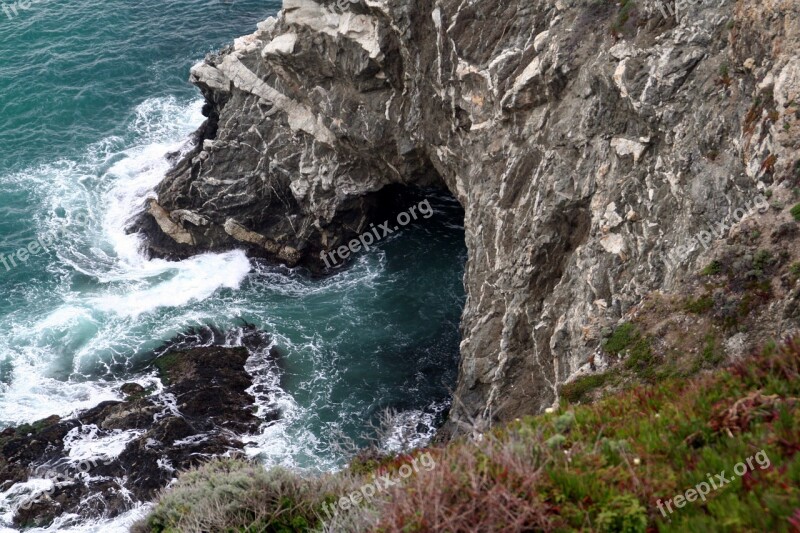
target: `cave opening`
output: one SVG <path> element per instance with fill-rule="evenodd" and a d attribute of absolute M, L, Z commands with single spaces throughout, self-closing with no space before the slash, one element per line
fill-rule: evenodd
<path fill-rule="evenodd" d="M 464 210 L 440 179 L 431 186 L 422 187 L 397 184 L 390 185 L 373 194 L 369 200 L 373 203 L 369 225 L 364 230 L 376 237 L 369 251 L 362 250 L 352 255 L 341 273 L 333 273 L 332 279 L 348 277 L 347 270 L 354 270 L 358 276 L 371 269 L 373 277 L 365 282 L 373 290 L 369 301 L 357 313 L 367 319 L 364 327 L 355 326 L 351 332 L 363 342 L 352 342 L 354 349 L 337 349 L 338 369 L 346 375 L 347 386 L 331 397 L 332 403 L 348 404 L 348 400 L 361 395 L 360 417 L 344 432 L 363 445 L 378 443 L 384 448 L 398 450 L 423 443 L 434 436 L 447 417 L 456 383 L 460 358 L 460 321 L 465 302 L 464 272 L 467 256 L 464 232 Z"/>

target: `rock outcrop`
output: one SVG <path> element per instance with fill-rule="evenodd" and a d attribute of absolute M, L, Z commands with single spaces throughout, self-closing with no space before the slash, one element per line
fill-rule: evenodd
<path fill-rule="evenodd" d="M 254 383 L 244 367 L 252 349 L 266 350 L 270 344 L 265 334 L 246 327 L 243 331 L 245 346 L 233 348 L 209 345 L 219 341 L 216 332 L 208 328 L 182 336 L 164 347 L 154 363 L 164 387 L 148 390 L 135 382 L 122 385 L 125 401 L 108 401 L 65 420 L 55 416 L 31 424 L 4 430 L 0 435 L 0 488 L 14 507 L 3 511 L 11 513 L 15 524 L 24 527 L 49 525 L 57 516 L 113 517 L 141 501 L 149 501 L 181 471 L 218 456 L 240 453 L 244 447 L 241 436 L 256 433 L 265 420 L 277 417 L 277 412 L 256 417 L 255 400 L 248 391 Z"/>
<path fill-rule="evenodd" d="M 191 79 L 205 94 L 207 121 L 198 133 L 196 148 L 165 177 L 140 224 L 154 254 L 171 257 L 241 246 L 272 260 L 322 269 L 319 253 L 344 244 L 381 216 L 377 192 L 389 185 L 446 187 L 464 206 L 468 258 L 460 376 L 451 418 L 452 429 L 461 421 L 510 418 L 557 402 L 558 386 L 592 363 L 604 334 L 648 294 L 675 291 L 712 257 L 704 229 L 739 224 L 738 209 L 752 210 L 758 195 L 776 191 L 793 202 L 792 190 L 800 185 L 800 6 L 793 0 L 732 0 L 591 2 L 582 0 L 486 1 L 359 0 L 343 1 L 285 0 L 281 14 L 192 69 Z M 767 329 L 776 336 L 798 328 L 796 289 L 781 292 Z M 744 346 L 761 341 L 745 335 Z M 794 223 L 784 210 L 781 221 Z"/>

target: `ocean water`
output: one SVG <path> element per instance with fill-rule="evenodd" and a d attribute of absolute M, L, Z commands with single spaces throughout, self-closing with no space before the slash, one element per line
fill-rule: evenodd
<path fill-rule="evenodd" d="M 454 385 L 457 364 L 464 260 L 462 213 L 452 198 L 426 192 L 436 212 L 432 219 L 419 220 L 326 279 L 310 279 L 300 272 L 253 262 L 240 251 L 202 255 L 177 263 L 144 258 L 137 235 L 126 235 L 125 228 L 169 167 L 164 154 L 185 148 L 186 137 L 202 122 L 200 93 L 187 82 L 189 67 L 209 52 L 254 29 L 257 22 L 278 11 L 277 1 L 121 0 L 40 0 L 25 10 L 8 0 L 0 0 L 0 243 L 0 428 L 57 414 L 63 416 L 118 396 L 121 382 L 153 380 L 147 365 L 151 350 L 191 327 L 211 326 L 232 332 L 245 320 L 270 333 L 283 356 L 280 374 L 273 364 L 254 355 L 248 366 L 257 384 L 253 391 L 264 409 L 278 407 L 282 418 L 248 439 L 248 454 L 262 462 L 329 471 L 342 465 L 341 441 L 370 435 L 383 410 L 393 409 L 393 431 L 383 445 L 389 448 L 429 438 L 447 405 L 448 390 Z M 121 531 L 142 509 L 109 523 L 86 518 L 80 526 L 50 528 L 61 531 Z M 87 434 L 71 445 L 80 457 L 118 448 L 125 443 L 97 441 Z M 45 239 L 47 249 L 13 265 L 7 257 L 38 239 Z M 0 530 L 6 512 L 0 493 Z"/>

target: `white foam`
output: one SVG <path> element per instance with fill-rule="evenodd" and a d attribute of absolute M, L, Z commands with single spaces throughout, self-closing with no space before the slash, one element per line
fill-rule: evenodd
<path fill-rule="evenodd" d="M 326 279 L 312 281 L 285 269 L 258 267 L 258 276 L 247 278 L 253 267 L 242 251 L 202 255 L 178 262 L 148 259 L 140 253 L 140 237 L 125 232 L 171 164 L 164 158 L 167 152 L 186 149 L 185 136 L 201 123 L 200 101 L 185 105 L 171 99 L 152 99 L 140 105 L 126 138 L 112 137 L 92 146 L 84 162 L 62 161 L 15 176 L 13 180 L 42 203 L 40 221 L 42 233 L 63 227 L 65 238 L 54 245 L 59 261 L 47 260 L 51 283 L 37 293 L 31 284 L 29 310 L 22 307 L 11 316 L 0 317 L 0 327 L 11 333 L 0 338 L 0 356 L 13 358 L 13 381 L 0 387 L 0 412 L 5 420 L 21 424 L 56 414 L 64 416 L 107 400 L 120 399 L 113 378 L 123 375 L 130 382 L 127 363 L 134 354 L 144 353 L 188 327 L 242 316 L 256 319 L 296 359 L 312 368 L 299 402 L 281 389 L 278 370 L 267 356 L 251 358 L 247 368 L 254 377 L 253 391 L 262 417 L 277 408 L 282 416 L 247 441 L 247 453 L 269 465 L 310 466 L 328 470 L 337 469 L 339 459 L 324 436 L 314 434 L 322 424 L 334 431 L 346 424 L 342 418 L 321 422 L 319 410 L 328 406 L 333 389 L 343 380 L 329 351 L 331 346 L 305 317 L 311 305 L 329 306 L 333 320 L 358 306 L 358 300 L 342 296 L 364 292 L 386 283 L 386 253 L 380 248 L 358 257 L 351 265 Z M 72 461 L 100 460 L 118 455 L 139 432 L 104 432 L 88 426 L 71 432 L 66 446 Z M 113 521 L 94 521 L 75 515 L 60 516 L 50 528 L 33 530 L 39 532 L 63 531 L 79 533 L 124 531 L 148 509 L 144 505 Z M 427 411 L 410 413 L 397 425 L 397 442 L 406 441 L 410 429 L 429 419 Z M 161 390 L 154 395 L 163 408 L 155 419 L 177 412 L 177 398 Z M 80 227 L 72 214 L 87 213 L 88 223 Z M 99 379 L 96 370 L 106 364 L 109 380 Z M 173 466 L 166 460 L 158 465 L 168 472 Z M 246 279 L 248 293 L 236 295 Z M 340 405 L 341 412 L 351 412 L 352 405 Z M 113 363 L 126 369 L 115 374 Z M 292 337 L 296 343 L 280 335 L 281 330 Z M 363 334 L 379 334 L 364 327 Z"/>
<path fill-rule="evenodd" d="M 152 508 L 152 504 L 139 504 L 128 511 L 112 519 L 89 520 L 75 515 L 61 515 L 47 528 L 41 528 L 25 529 L 26 533 L 128 533 L 132 525 L 139 520 L 145 517 Z M 7 531 L 16 533 L 17 530 L 0 530 L 0 533 Z"/>
<path fill-rule="evenodd" d="M 33 332 L 40 335 L 49 330 L 62 330 L 77 327 L 81 322 L 93 320 L 91 316 L 87 310 L 73 305 L 65 305 L 56 309 L 39 322 L 33 325 Z"/>
<path fill-rule="evenodd" d="M 425 446 L 433 439 L 437 430 L 437 419 L 445 409 L 449 406 L 449 402 L 434 402 L 424 410 L 411 410 L 392 413 L 389 417 L 385 435 L 380 445 L 383 450 L 392 453 L 402 453 L 417 448 Z"/>
<path fill-rule="evenodd" d="M 107 293 L 90 301 L 93 307 L 120 315 L 134 317 L 161 307 L 182 307 L 191 302 L 205 300 L 220 288 L 238 289 L 250 270 L 250 263 L 243 251 L 237 251 L 220 254 L 204 254 L 179 262 L 171 262 L 155 259 L 150 261 L 142 255 L 139 235 L 127 233 L 130 222 L 144 209 L 146 200 L 171 167 L 165 156 L 168 152 L 188 150 L 185 140 L 163 142 L 175 133 L 166 120 L 174 111 L 171 101 L 148 100 L 139 107 L 132 129 L 156 142 L 126 150 L 124 158 L 114 163 L 103 178 L 114 184 L 103 196 L 102 236 L 112 247 L 116 261 L 111 269 L 94 273 L 102 283 L 151 281 L 154 277 L 160 280 L 155 282 L 127 284 L 121 292 L 116 286 Z M 201 101 L 196 101 L 187 109 L 178 113 L 187 129 L 203 120 L 200 113 Z M 161 281 L 166 275 L 169 279 Z"/>
<path fill-rule="evenodd" d="M 3 523 L 10 524 L 16 511 L 25 505 L 37 499 L 37 497 L 49 491 L 53 488 L 55 483 L 52 479 L 36 478 L 31 478 L 24 482 L 20 483 L 16 483 L 8 489 L 0 494 L 0 519 Z M 5 528 L 0 531 L 15 531 Z"/>
<path fill-rule="evenodd" d="M 263 418 L 276 411 L 280 412 L 280 417 L 276 420 L 264 425 L 257 435 L 243 436 L 246 454 L 252 458 L 258 458 L 266 464 L 271 465 L 280 464 L 288 467 L 295 466 L 293 458 L 295 452 L 308 441 L 304 438 L 295 438 L 286 431 L 291 422 L 301 417 L 302 410 L 290 395 L 280 387 L 280 372 L 271 354 L 271 348 L 276 344 L 273 338 L 273 344 L 256 353 L 252 353 L 245 366 L 253 381 L 253 385 L 246 391 L 254 397 L 257 408 L 256 416 Z"/>
<path fill-rule="evenodd" d="M 91 408 L 104 401 L 120 399 L 111 384 L 65 382 L 42 375 L 46 370 L 43 365 L 34 365 L 24 362 L 18 362 L 14 369 L 14 381 L 4 387 L 0 400 L 0 410 L 3 420 L 15 425 L 38 420 L 53 415 L 68 417 L 78 410 Z"/>
<path fill-rule="evenodd" d="M 142 434 L 142 430 L 119 430 L 103 431 L 93 424 L 72 428 L 64 438 L 64 448 L 73 464 L 90 463 L 85 466 L 92 466 L 99 461 L 107 461 L 117 457 L 124 451 L 127 444 Z M 84 472 L 84 467 L 79 469 Z"/>
<path fill-rule="evenodd" d="M 48 263 L 51 276 L 66 280 L 53 288 L 41 289 L 35 284 L 24 287 L 31 309 L 22 308 L 0 319 L 0 326 L 8 332 L 0 341 L 0 358 L 8 358 L 13 366 L 13 381 L 0 384 L 0 414 L 4 421 L 14 423 L 29 422 L 54 414 L 64 416 L 106 400 L 119 399 L 112 383 L 63 381 L 70 371 L 81 375 L 83 366 L 89 369 L 105 364 L 103 358 L 131 358 L 148 338 L 141 321 L 138 316 L 162 308 L 180 309 L 211 297 L 219 288 L 238 289 L 250 270 L 250 263 L 243 252 L 203 255 L 179 262 L 146 259 L 140 252 L 138 236 L 126 234 L 126 229 L 171 164 L 164 158 L 168 152 L 186 148 L 186 138 L 202 121 L 202 99 L 187 103 L 171 98 L 152 98 L 137 106 L 127 140 L 114 136 L 90 146 L 83 161 L 60 161 L 2 177 L 1 181 L 19 184 L 41 202 L 43 208 L 37 214 L 41 235 L 58 230 L 60 237 L 52 246 L 60 261 Z M 75 271 L 95 279 L 95 283 L 73 285 Z M 175 324 L 185 323 L 195 311 L 187 308 L 185 317 L 175 317 Z M 78 225 L 76 214 L 86 215 L 86 223 Z M 44 256 L 32 260 L 49 261 Z"/>
<path fill-rule="evenodd" d="M 300 467 L 302 462 L 306 464 L 311 463 L 319 470 L 331 471 L 338 468 L 336 459 L 325 453 L 316 453 L 326 446 L 304 423 L 316 415 L 314 408 L 317 402 L 312 402 L 312 407 L 303 407 L 289 394 L 280 387 L 280 371 L 269 354 L 269 349 L 251 356 L 246 365 L 247 370 L 253 378 L 253 386 L 247 391 L 255 397 L 259 417 L 278 410 L 280 414 L 278 419 L 262 426 L 259 433 L 242 437 L 245 447 L 245 452 L 249 457 L 269 466 Z M 301 346 L 295 345 L 287 338 L 276 334 L 274 341 L 295 353 L 306 351 L 319 355 L 321 348 L 315 338 Z M 321 381 L 329 385 L 333 382 L 334 376 L 330 375 Z"/>
<path fill-rule="evenodd" d="M 90 300 L 91 305 L 100 310 L 126 316 L 134 317 L 161 307 L 182 307 L 194 301 L 201 301 L 208 298 L 221 288 L 237 289 L 251 270 L 250 262 L 244 251 L 233 251 L 222 254 L 202 254 L 175 264 L 157 260 L 150 261 L 148 267 L 137 272 L 129 272 L 128 277 L 133 278 L 141 276 L 153 277 L 168 273 L 172 274 L 170 279 L 151 285 L 121 293 L 111 292 Z"/>

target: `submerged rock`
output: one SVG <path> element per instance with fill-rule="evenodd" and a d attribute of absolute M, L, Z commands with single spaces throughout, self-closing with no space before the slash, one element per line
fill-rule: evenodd
<path fill-rule="evenodd" d="M 250 353 L 246 347 L 196 346 L 200 342 L 220 342 L 216 330 L 205 328 L 187 333 L 162 347 L 162 353 L 153 362 L 163 386 L 163 391 L 148 390 L 136 383 L 125 383 L 119 391 L 127 397 L 124 401 L 108 401 L 65 420 L 55 416 L 32 424 L 7 429 L 0 433 L 0 490 L 20 488 L 15 504 L 14 523 L 20 526 L 44 526 L 63 513 L 79 513 L 82 517 L 93 516 L 112 517 L 128 509 L 136 502 L 150 500 L 175 477 L 176 473 L 220 455 L 238 453 L 244 446 L 240 436 L 257 432 L 265 420 L 255 416 L 254 398 L 247 392 L 254 382 L 244 368 Z M 270 344 L 265 334 L 245 328 L 245 337 L 251 345 L 263 349 Z M 38 483 L 38 490 L 22 490 L 23 482 Z M 265 418 L 276 418 L 279 413 L 273 412 Z"/>

